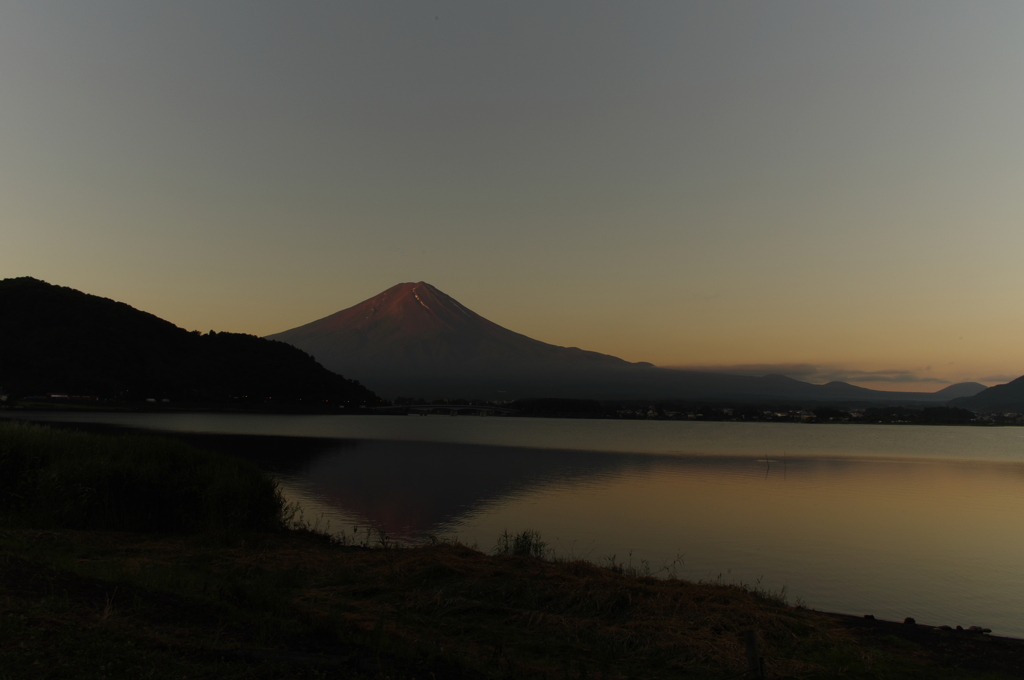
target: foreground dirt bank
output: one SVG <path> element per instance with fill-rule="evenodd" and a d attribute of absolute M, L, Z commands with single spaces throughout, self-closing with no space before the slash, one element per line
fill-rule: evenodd
<path fill-rule="evenodd" d="M 175 537 L 110 532 L 32 531 L 0 531 L 0 678 L 232 677 L 363 678 L 741 678 L 747 666 L 742 633 L 755 630 L 768 677 L 960 678 L 1024 676 L 1024 643 L 1016 640 L 827 614 L 789 606 L 779 598 L 739 587 L 632 576 L 583 562 L 549 562 L 522 556 L 490 556 L 458 544 L 443 544 L 414 548 L 340 546 L 308 532 L 281 532 L 230 540 L 209 536 Z"/>

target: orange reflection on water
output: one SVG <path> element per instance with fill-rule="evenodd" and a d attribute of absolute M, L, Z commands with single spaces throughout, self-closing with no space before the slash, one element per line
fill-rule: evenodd
<path fill-rule="evenodd" d="M 939 461 L 890 462 L 805 459 L 766 463 L 749 460 L 666 461 L 656 469 L 567 487 L 556 483 L 468 519 L 451 529 L 488 545 L 487 539 L 502 529 L 536 528 L 563 553 L 599 560 L 615 554 L 620 561 L 632 551 L 634 561 L 646 558 L 655 570 L 683 554 L 682 578 L 744 582 L 787 591 L 817 608 L 942 623 L 999 626 L 1003 633 L 1024 634 L 1024 591 L 1019 584 L 1018 569 L 1024 562 L 1024 544 L 1017 539 L 1019 518 L 1024 516 L 1024 465 Z M 974 621 L 975 611 L 985 611 L 986 621 Z"/>

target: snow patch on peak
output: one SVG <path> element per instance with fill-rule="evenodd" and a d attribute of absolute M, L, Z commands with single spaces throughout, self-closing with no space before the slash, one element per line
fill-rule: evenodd
<path fill-rule="evenodd" d="M 415 292 L 415 288 L 413 294 L 419 304 L 429 311 L 430 309 L 420 298 Z"/>

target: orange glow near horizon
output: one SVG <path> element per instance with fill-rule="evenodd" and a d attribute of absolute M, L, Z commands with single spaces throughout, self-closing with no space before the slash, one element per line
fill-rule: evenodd
<path fill-rule="evenodd" d="M 0 207 L 0 278 L 29 276 L 127 303 L 188 329 L 273 335 L 354 305 L 402 281 L 427 281 L 493 322 L 538 340 L 665 366 L 813 365 L 817 375 L 848 373 L 853 384 L 929 391 L 960 380 L 996 384 L 1023 374 L 1024 294 L 1017 255 L 1023 250 L 1024 90 L 1017 86 L 1024 59 L 1024 5 L 1012 3 L 831 4 L 806 13 L 779 6 L 673 3 L 643 7 L 603 0 L 551 5 L 453 6 L 247 3 L 245 13 L 232 4 L 98 3 L 0 5 Z"/>

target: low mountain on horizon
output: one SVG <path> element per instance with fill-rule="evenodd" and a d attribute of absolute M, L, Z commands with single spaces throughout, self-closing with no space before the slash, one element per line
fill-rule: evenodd
<path fill-rule="evenodd" d="M 26 277 L 0 280 L 0 392 L 16 397 L 56 393 L 133 401 L 152 398 L 205 403 L 273 400 L 274 405 L 281 402 L 378 401 L 375 395 L 362 385 L 326 370 L 307 354 L 290 345 L 243 334 L 189 332 L 165 320 L 122 303 Z"/>
<path fill-rule="evenodd" d="M 386 397 L 515 399 L 540 397 L 624 399 L 787 400 L 880 403 L 942 403 L 955 396 L 977 392 L 985 386 L 956 385 L 945 388 L 953 393 L 906 393 L 877 391 L 840 382 L 815 385 L 781 375 L 753 376 L 661 368 L 645 362 L 629 362 L 616 357 L 574 347 L 563 347 L 539 341 L 494 324 L 428 283 L 400 283 L 363 302 L 307 324 L 266 337 L 293 345 L 312 355 L 329 370 L 358 377 Z"/>

